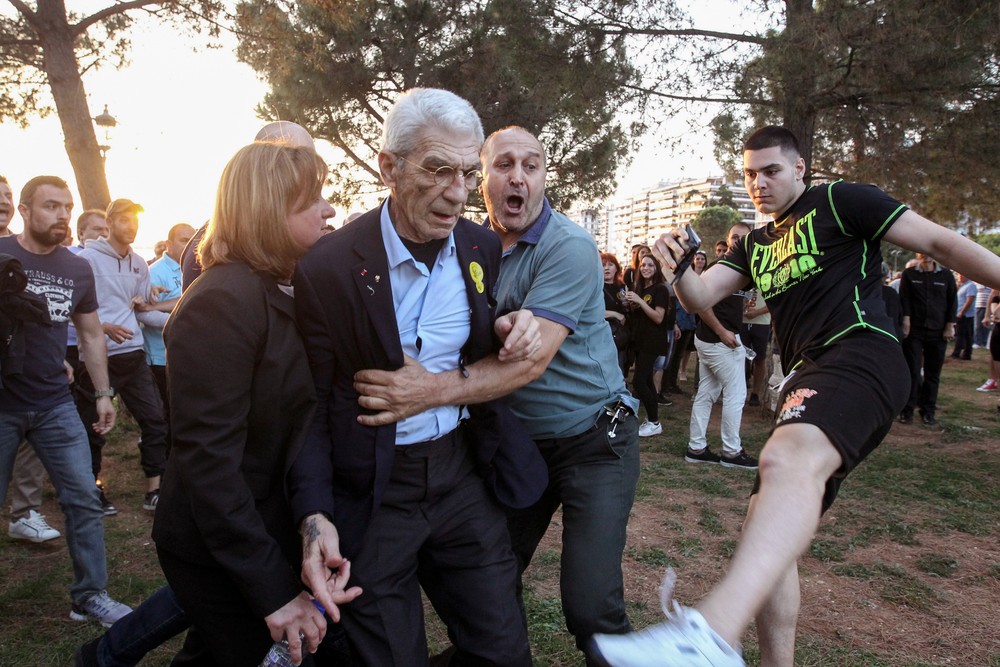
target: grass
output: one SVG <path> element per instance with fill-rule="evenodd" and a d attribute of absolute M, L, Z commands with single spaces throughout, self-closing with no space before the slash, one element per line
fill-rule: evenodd
<path fill-rule="evenodd" d="M 995 481 L 1000 477 L 1000 422 L 996 416 L 994 396 L 973 391 L 986 375 L 985 351 L 977 350 L 973 363 L 946 363 L 939 403 L 940 429 L 896 425 L 885 443 L 844 483 L 839 499 L 821 523 L 815 540 L 800 561 L 802 608 L 795 664 L 828 667 L 928 667 L 932 665 L 1000 665 L 1000 648 L 995 639 L 995 610 L 1000 607 L 1000 499 Z M 623 564 L 626 580 L 626 602 L 634 627 L 643 627 L 661 620 L 657 590 L 664 568 L 673 566 L 679 574 L 676 595 L 685 605 L 694 603 L 721 577 L 736 548 L 754 475 L 745 471 L 683 463 L 690 399 L 681 399 L 663 412 L 664 435 L 642 440 L 641 473 Z M 41 545 L 27 545 L 0 538 L 0 615 L 5 621 L 0 640 L 0 665 L 68 666 L 76 646 L 101 632 L 94 624 L 74 624 L 67 619 L 71 570 L 64 539 Z M 122 513 L 105 521 L 111 594 L 135 606 L 163 582 L 149 535 L 151 520 L 140 510 L 143 488 L 133 430 L 127 423 L 114 432 L 104 458 L 109 491 Z M 578 666 L 584 663 L 565 627 L 559 595 L 560 535 L 558 514 L 524 578 L 529 630 L 536 666 Z M 745 448 L 756 455 L 766 440 L 771 425 L 757 410 L 746 410 L 742 432 Z M 428 610 L 429 644 L 436 651 L 447 645 L 446 629 Z M 176 639 L 141 663 L 155 667 L 168 665 L 180 642 Z M 760 664 L 755 632 L 752 628 L 743 645 L 749 666 Z M 49 490 L 42 511 L 61 529 L 62 516 Z M 714 420 L 710 429 L 710 445 L 718 450 L 718 425 Z"/>

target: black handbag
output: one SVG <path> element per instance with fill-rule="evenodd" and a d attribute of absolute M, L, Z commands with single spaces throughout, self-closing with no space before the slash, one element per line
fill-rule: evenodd
<path fill-rule="evenodd" d="M 616 348 L 620 351 L 624 350 L 628 347 L 631 340 L 631 334 L 626 324 L 614 319 L 606 320 L 609 324 Z"/>

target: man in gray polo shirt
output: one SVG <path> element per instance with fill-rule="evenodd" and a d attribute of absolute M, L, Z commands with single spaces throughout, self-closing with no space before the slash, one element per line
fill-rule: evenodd
<path fill-rule="evenodd" d="M 482 188 L 492 227 L 505 247 L 496 290 L 497 314 L 520 309 L 531 310 L 539 322 L 543 347 L 528 360 L 503 363 L 491 356 L 456 372 L 430 374 L 411 361 L 397 372 L 364 371 L 355 376 L 361 405 L 380 412 L 360 418 L 365 424 L 382 425 L 428 408 L 428 404 L 473 403 L 508 394 L 509 405 L 526 426 L 549 465 L 550 484 L 539 503 L 510 517 L 511 542 L 523 573 L 558 507 L 563 506 L 561 595 L 568 628 L 582 650 L 592 633 L 626 633 L 630 627 L 624 604 L 621 565 L 627 522 L 639 473 L 637 402 L 629 395 L 616 360 L 616 349 L 605 321 L 599 255 L 592 237 L 564 216 L 552 210 L 544 196 L 546 166 L 544 149 L 536 138 L 523 128 L 510 126 L 488 137 L 481 152 L 484 175 Z"/>

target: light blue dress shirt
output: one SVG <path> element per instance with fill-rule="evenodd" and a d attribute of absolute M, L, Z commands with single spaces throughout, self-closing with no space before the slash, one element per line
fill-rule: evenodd
<path fill-rule="evenodd" d="M 470 339 L 471 311 L 453 234 L 449 235 L 438 254 L 433 272 L 421 262 L 415 260 L 398 235 L 390 218 L 387 199 L 381 210 L 381 230 L 388 261 L 394 308 L 403 352 L 418 361 L 424 368 L 433 373 L 458 369 L 462 346 Z M 405 419 L 396 424 L 396 445 L 406 445 L 432 440 L 454 431 L 463 415 L 461 406 L 442 406 Z"/>

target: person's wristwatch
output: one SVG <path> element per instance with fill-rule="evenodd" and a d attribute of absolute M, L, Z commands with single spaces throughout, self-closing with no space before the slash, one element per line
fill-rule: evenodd
<path fill-rule="evenodd" d="M 95 399 L 103 397 L 113 398 L 115 396 L 115 392 L 114 388 L 109 387 L 108 389 L 100 390 L 95 390 L 94 395 Z"/>

